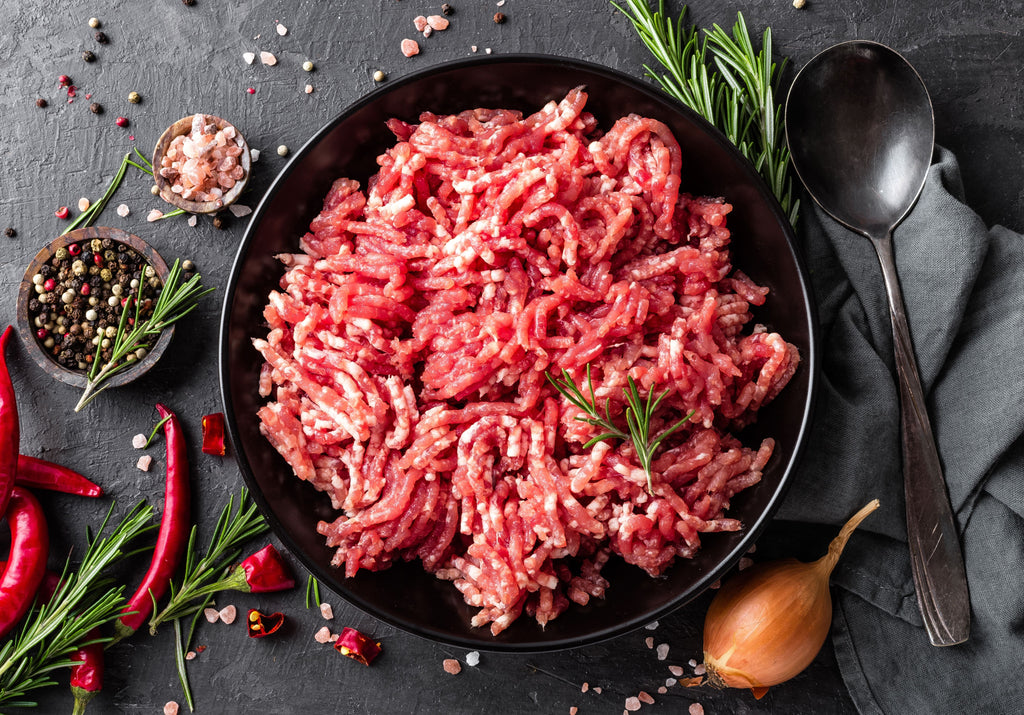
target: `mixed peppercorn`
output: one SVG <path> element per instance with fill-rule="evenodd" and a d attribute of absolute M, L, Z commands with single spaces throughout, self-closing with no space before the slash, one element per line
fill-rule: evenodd
<path fill-rule="evenodd" d="M 153 302 L 158 298 L 163 285 L 154 270 L 139 253 L 127 245 L 109 238 L 98 238 L 57 249 L 52 257 L 32 278 L 35 294 L 28 302 L 29 319 L 39 343 L 61 366 L 73 370 L 87 370 L 92 363 L 99 345 L 101 362 L 109 359 L 123 309 L 129 298 L 142 297 L 140 316 L 144 318 L 151 314 Z M 143 348 L 128 358 L 132 361 L 146 357 Z M 127 321 L 130 330 L 135 318 L 133 310 Z"/>

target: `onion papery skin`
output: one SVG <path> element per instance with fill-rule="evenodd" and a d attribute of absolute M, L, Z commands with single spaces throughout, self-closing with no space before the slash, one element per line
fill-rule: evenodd
<path fill-rule="evenodd" d="M 758 689 L 779 684 L 799 674 L 813 661 L 828 636 L 831 621 L 832 605 L 828 582 L 831 569 L 821 561 L 808 564 L 792 558 L 753 566 L 725 583 L 710 605 L 705 621 L 703 647 L 709 683 L 714 686 Z"/>

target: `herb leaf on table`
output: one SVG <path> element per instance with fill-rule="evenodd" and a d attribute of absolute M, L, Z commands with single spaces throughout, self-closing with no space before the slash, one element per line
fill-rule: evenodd
<path fill-rule="evenodd" d="M 717 24 L 702 34 L 693 26 L 684 26 L 685 6 L 674 23 L 665 13 L 664 0 L 659 0 L 657 12 L 651 9 L 647 0 L 624 0 L 625 7 L 612 0 L 612 4 L 629 19 L 643 42 L 668 73 L 664 75 L 644 64 L 647 74 L 658 83 L 664 91 L 696 112 L 723 132 L 758 171 L 774 193 L 791 224 L 795 224 L 799 211 L 799 200 L 794 198 L 789 149 L 784 138 L 783 109 L 775 97 L 786 61 L 776 65 L 772 58 L 772 35 L 770 27 L 763 32 L 761 51 L 755 50 L 742 13 L 738 13 L 731 35 Z"/>

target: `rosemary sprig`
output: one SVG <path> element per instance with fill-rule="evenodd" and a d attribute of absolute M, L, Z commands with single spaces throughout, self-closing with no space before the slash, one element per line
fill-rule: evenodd
<path fill-rule="evenodd" d="M 645 64 L 646 73 L 659 83 L 663 90 L 698 113 L 721 130 L 746 158 L 750 160 L 771 188 L 791 223 L 795 224 L 799 210 L 799 200 L 794 198 L 789 151 L 783 136 L 782 108 L 774 99 L 786 60 L 777 66 L 772 60 L 772 36 L 770 28 L 764 30 L 761 51 L 754 50 L 742 13 L 738 13 L 731 35 L 716 24 L 701 36 L 695 27 L 684 27 L 685 6 L 674 23 L 665 13 L 664 0 L 658 0 L 658 11 L 653 11 L 646 0 L 624 0 L 626 8 L 612 0 L 612 4 L 630 20 L 641 39 L 668 74 L 660 74 Z"/>
<path fill-rule="evenodd" d="M 69 223 L 61 235 L 65 234 L 79 227 L 89 227 L 101 213 L 122 182 L 129 164 L 142 168 L 130 161 L 131 152 L 125 154 L 117 172 L 106 189 L 103 195 L 86 210 Z"/>
<path fill-rule="evenodd" d="M 96 358 L 88 375 L 88 382 L 75 409 L 76 413 L 82 409 L 106 388 L 105 381 L 133 364 L 128 358 L 141 348 L 150 349 L 162 331 L 194 310 L 201 298 L 216 289 L 204 287 L 198 274 L 191 277 L 188 281 L 181 283 L 182 270 L 179 260 L 175 260 L 150 316 L 145 319 L 140 318 L 141 301 L 129 297 L 128 302 L 124 305 L 116 334 L 114 338 L 110 360 L 101 366 L 99 358 L 101 346 L 97 345 Z M 134 302 L 134 326 L 128 330 L 128 318 Z M 145 282 L 140 281 L 140 293 Z"/>
<path fill-rule="evenodd" d="M 627 405 L 625 411 L 628 433 L 615 425 L 610 414 L 610 399 L 606 400 L 603 418 L 599 413 L 588 364 L 586 368 L 586 388 L 589 393 L 589 400 L 564 367 L 561 378 L 554 378 L 545 370 L 545 376 L 556 390 L 587 416 L 576 415 L 575 420 L 606 430 L 586 442 L 583 448 L 589 448 L 601 441 L 612 439 L 620 439 L 631 444 L 646 475 L 648 493 L 653 495 L 653 480 L 651 468 L 654 453 L 666 438 L 677 430 L 693 416 L 693 410 L 669 428 L 652 438 L 650 431 L 652 418 L 657 409 L 670 391 L 666 390 L 655 398 L 652 390 L 645 399 L 641 397 L 635 382 L 631 376 L 627 376 L 628 388 L 623 389 Z"/>
<path fill-rule="evenodd" d="M 321 605 L 321 599 L 318 580 L 312 574 L 308 575 L 305 598 L 305 608 L 307 609 L 311 608 L 311 601 L 319 609 Z"/>
<path fill-rule="evenodd" d="M 105 537 L 91 539 L 78 571 L 70 573 L 70 561 L 65 566 L 60 583 L 49 602 L 34 609 L 22 622 L 15 633 L 0 648 L 0 704 L 12 707 L 29 707 L 37 704 L 25 697 L 30 691 L 56 684 L 52 672 L 72 665 L 69 655 L 78 648 L 92 642 L 110 642 L 110 637 L 90 641 L 87 634 L 94 628 L 112 621 L 119 617 L 126 602 L 123 586 L 114 586 L 103 572 L 116 560 L 127 555 L 125 549 L 130 542 L 155 527 L 151 522 L 153 509 L 141 502 Z M 113 505 L 97 531 L 102 534 L 111 516 Z"/>
<path fill-rule="evenodd" d="M 154 614 L 149 622 L 151 634 L 155 634 L 158 626 L 166 622 L 193 615 L 204 607 L 203 599 L 224 589 L 222 580 L 232 563 L 240 554 L 240 546 L 247 540 L 268 530 L 268 526 L 249 497 L 247 490 L 243 489 L 239 497 L 236 510 L 234 496 L 230 497 L 219 517 L 205 555 L 200 558 L 197 552 L 197 528 L 193 527 L 187 547 L 184 574 L 179 584 L 170 583 L 170 598 L 163 610 L 154 609 Z"/>

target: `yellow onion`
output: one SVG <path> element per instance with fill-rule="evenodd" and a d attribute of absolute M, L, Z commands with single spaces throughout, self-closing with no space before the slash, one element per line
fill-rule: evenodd
<path fill-rule="evenodd" d="M 750 688 L 759 699 L 769 687 L 788 680 L 804 670 L 814 659 L 828 636 L 832 612 L 829 578 L 850 536 L 863 519 L 880 505 L 874 499 L 850 519 L 831 543 L 826 555 L 811 564 L 789 559 L 761 564 L 746 570 L 724 584 L 712 602 L 706 616 L 703 638 L 704 661 L 708 683 L 717 687 Z"/>

